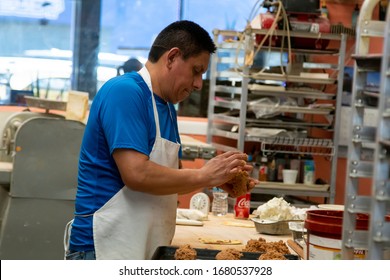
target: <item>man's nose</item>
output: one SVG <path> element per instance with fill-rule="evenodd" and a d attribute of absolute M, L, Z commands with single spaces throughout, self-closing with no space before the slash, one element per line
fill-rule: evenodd
<path fill-rule="evenodd" d="M 202 77 L 201 75 L 200 77 L 196 77 L 194 80 L 193 86 L 194 88 L 194 90 L 199 90 L 197 91 L 201 90 L 203 82 Z"/>

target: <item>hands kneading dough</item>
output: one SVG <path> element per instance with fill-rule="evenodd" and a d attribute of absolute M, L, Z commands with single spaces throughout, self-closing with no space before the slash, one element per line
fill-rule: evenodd
<path fill-rule="evenodd" d="M 249 191 L 249 176 L 247 172 L 245 171 L 240 171 L 236 173 L 235 177 L 226 183 L 226 184 L 230 189 L 231 187 L 231 192 L 230 194 L 234 197 L 238 197 L 245 194 Z"/>
<path fill-rule="evenodd" d="M 258 180 L 251 178 L 248 174 L 249 170 L 241 170 L 237 172 L 233 178 L 220 187 L 229 193 L 231 197 L 238 197 L 243 195 L 249 192 L 254 188 L 257 183 L 258 185 Z"/>

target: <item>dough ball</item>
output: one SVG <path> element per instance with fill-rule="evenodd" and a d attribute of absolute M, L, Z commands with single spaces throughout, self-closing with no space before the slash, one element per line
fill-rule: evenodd
<path fill-rule="evenodd" d="M 196 250 L 191 247 L 190 245 L 186 244 L 187 245 L 183 245 L 176 249 L 174 256 L 175 260 L 194 260 L 197 258 L 197 254 Z"/>
<path fill-rule="evenodd" d="M 236 249 L 232 248 L 228 248 L 228 249 L 221 250 L 216 256 L 216 260 L 239 260 L 242 255 L 243 257 L 243 254 L 239 251 Z"/>

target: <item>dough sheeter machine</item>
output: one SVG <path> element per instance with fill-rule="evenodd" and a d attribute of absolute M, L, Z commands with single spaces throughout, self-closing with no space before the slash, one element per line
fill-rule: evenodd
<path fill-rule="evenodd" d="M 76 193 L 79 151 L 85 126 L 82 122 L 65 119 L 62 115 L 49 113 L 50 105 L 59 103 L 46 101 L 46 113 L 42 113 L 27 111 L 16 112 L 0 111 L 0 132 L 2 136 L 0 144 L 0 259 L 63 259 L 63 234 L 66 223 L 73 217 L 74 207 L 74 199 Z M 42 108 L 42 101 L 38 107 Z"/>

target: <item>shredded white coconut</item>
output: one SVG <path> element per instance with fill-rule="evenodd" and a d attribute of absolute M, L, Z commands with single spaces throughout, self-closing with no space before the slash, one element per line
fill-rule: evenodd
<path fill-rule="evenodd" d="M 292 220 L 306 220 L 306 211 L 315 207 L 311 206 L 310 208 L 297 208 L 292 206 L 281 197 L 275 197 L 266 203 L 260 206 L 255 210 L 253 214 L 257 215 L 260 219 L 265 220 L 275 221 Z"/>

